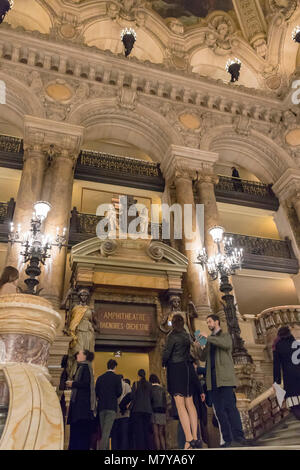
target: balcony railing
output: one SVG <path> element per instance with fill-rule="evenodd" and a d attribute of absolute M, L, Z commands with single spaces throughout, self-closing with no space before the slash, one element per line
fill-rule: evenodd
<path fill-rule="evenodd" d="M 69 244 L 72 246 L 80 242 L 93 237 L 96 237 L 96 229 L 97 225 L 105 216 L 98 216 L 91 214 L 79 213 L 76 208 L 73 208 L 71 215 L 70 227 Z M 162 224 L 149 224 L 148 229 L 148 234 L 153 236 L 153 240 L 154 239 L 160 240 L 169 245 L 170 245 L 170 240 L 162 239 Z"/>
<path fill-rule="evenodd" d="M 238 248 L 243 248 L 244 254 L 243 268 L 248 269 L 252 269 L 295 274 L 299 272 L 299 264 L 297 259 L 294 254 L 291 242 L 287 237 L 285 240 L 280 240 L 236 234 L 226 233 L 226 236 L 232 237 L 234 245 Z"/>
<path fill-rule="evenodd" d="M 162 192 L 164 189 L 164 179 L 161 172 L 159 163 L 155 163 L 133 158 L 113 155 L 92 151 L 82 150 L 78 159 L 75 172 L 75 178 L 112 184 L 149 190 Z"/>
<path fill-rule="evenodd" d="M 279 202 L 272 190 L 272 185 L 267 185 L 263 183 L 259 182 L 244 180 L 239 178 L 223 176 L 219 175 L 219 183 L 215 185 L 215 192 L 217 201 L 226 203 L 235 204 L 259 208 L 277 211 L 279 206 Z"/>
<path fill-rule="evenodd" d="M 266 344 L 270 343 L 277 333 L 277 330 L 282 326 L 288 326 L 292 327 L 296 325 L 300 326 L 300 305 L 293 305 L 289 306 L 280 306 L 269 308 L 254 317 L 254 323 L 256 331 L 257 342 L 261 344 Z"/>

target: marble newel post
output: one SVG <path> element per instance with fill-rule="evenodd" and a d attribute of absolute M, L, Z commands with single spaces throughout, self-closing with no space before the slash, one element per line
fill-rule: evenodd
<path fill-rule="evenodd" d="M 182 251 L 187 257 L 189 262 L 187 272 L 187 286 L 199 318 L 205 318 L 210 311 L 208 300 L 206 276 L 200 265 L 194 264 L 197 259 L 197 255 L 201 246 L 201 242 L 199 229 L 196 230 L 196 211 L 193 192 L 193 179 L 196 178 L 196 170 L 199 165 L 198 156 L 199 150 L 172 145 L 166 155 L 161 165 L 163 173 L 167 181 L 174 181 L 176 189 L 176 195 L 177 203 L 181 205 L 183 217 L 184 215 L 184 206 L 188 205 L 192 206 L 193 222 L 193 228 L 194 234 L 192 240 L 188 239 L 183 229 L 182 246 Z M 183 218 L 183 228 L 184 226 L 184 216 Z"/>
<path fill-rule="evenodd" d="M 32 216 L 34 203 L 41 199 L 46 158 L 43 151 L 44 137 L 44 133 L 36 132 L 32 124 L 30 116 L 25 116 L 24 129 L 24 156 L 23 167 L 16 203 L 13 221 L 16 229 L 20 223 L 22 231 L 26 231 L 30 229 L 30 220 Z M 22 261 L 19 255 L 21 247 L 17 244 L 8 246 L 6 265 L 11 265 L 20 269 L 22 265 Z"/>
<path fill-rule="evenodd" d="M 214 186 L 218 181 L 218 177 L 213 172 L 213 165 L 208 163 L 204 166 L 203 171 L 198 172 L 197 186 L 197 190 L 199 198 L 199 202 L 204 205 L 204 240 L 207 253 L 209 257 L 215 254 L 215 245 L 209 231 L 213 226 L 220 225 L 219 216 L 215 194 Z M 208 280 L 208 289 L 210 304 L 214 313 L 224 316 L 224 313 L 220 298 L 220 294 L 218 281 L 212 281 Z M 207 154 L 207 152 L 202 152 L 203 154 Z"/>
<path fill-rule="evenodd" d="M 61 318 L 58 312 L 54 311 L 50 303 L 45 299 L 35 296 L 19 294 L 0 296 L 0 405 L 2 410 L 6 410 L 6 419 L 0 441 L 0 450 L 63 450 L 64 431 L 62 414 L 59 401 L 54 389 L 49 380 L 50 377 L 47 366 L 49 351 L 61 322 Z"/>

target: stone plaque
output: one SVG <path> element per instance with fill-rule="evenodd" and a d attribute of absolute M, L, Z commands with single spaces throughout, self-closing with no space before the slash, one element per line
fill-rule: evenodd
<path fill-rule="evenodd" d="M 97 331 L 101 336 L 136 336 L 151 337 L 155 336 L 155 328 L 156 306 L 151 304 L 137 304 L 121 302 L 112 302 L 96 301 L 94 318 L 97 325 Z"/>

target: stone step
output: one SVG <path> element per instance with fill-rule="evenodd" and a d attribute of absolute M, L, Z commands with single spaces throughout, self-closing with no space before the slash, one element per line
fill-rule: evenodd
<path fill-rule="evenodd" d="M 273 448 L 279 446 L 296 446 L 300 448 L 300 421 L 296 419 L 292 416 L 290 416 L 257 440 L 256 443 L 258 447 L 269 446 Z"/>

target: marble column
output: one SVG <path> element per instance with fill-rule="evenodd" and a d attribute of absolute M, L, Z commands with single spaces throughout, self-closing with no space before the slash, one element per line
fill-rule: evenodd
<path fill-rule="evenodd" d="M 32 124 L 30 116 L 25 116 L 24 131 L 24 156 L 23 169 L 16 201 L 14 216 L 13 221 L 16 230 L 20 223 L 22 232 L 30 230 L 30 221 L 32 216 L 34 203 L 41 199 L 46 160 L 43 150 L 44 136 L 40 132 L 36 132 Z M 20 253 L 20 245 L 15 244 L 13 245 L 8 245 L 8 250 L 7 254 L 6 265 L 11 265 L 16 267 L 20 270 L 24 267 Z"/>
<path fill-rule="evenodd" d="M 55 239 L 56 237 L 56 230 L 59 226 L 60 235 L 64 228 L 68 229 L 69 225 L 74 173 L 77 157 L 80 151 L 84 130 L 82 127 L 60 122 L 34 118 L 31 118 L 31 122 L 32 128 L 43 136 L 43 149 L 45 161 L 45 169 L 43 179 L 43 186 L 40 198 L 47 201 L 52 205 L 44 224 L 44 233 Z M 58 247 L 53 247 L 51 251 L 51 258 L 47 260 L 40 277 L 40 285 L 43 289 L 41 295 L 50 301 L 55 309 L 59 310 L 64 284 L 64 278 L 67 252 L 66 248 L 58 249 Z"/>
<path fill-rule="evenodd" d="M 215 255 L 215 245 L 209 231 L 213 226 L 220 225 L 218 209 L 215 194 L 214 186 L 218 181 L 218 177 L 213 172 L 213 166 L 207 166 L 205 171 L 200 171 L 198 174 L 197 183 L 196 183 L 199 200 L 200 203 L 204 205 L 204 244 L 209 257 Z M 219 289 L 218 281 L 212 281 L 208 279 L 208 289 L 210 304 L 214 313 L 224 316 L 223 308 L 221 302 L 221 297 Z"/>
<path fill-rule="evenodd" d="M 187 273 L 187 286 L 198 315 L 199 319 L 203 320 L 211 311 L 209 304 L 207 289 L 207 280 L 205 272 L 200 265 L 196 264 L 198 254 L 202 246 L 201 235 L 200 237 L 202 227 L 196 227 L 196 209 L 193 191 L 193 180 L 196 179 L 197 171 L 203 166 L 203 156 L 211 162 L 215 162 L 218 158 L 218 155 L 210 152 L 201 151 L 196 149 L 171 145 L 161 164 L 162 171 L 167 182 L 174 182 L 176 189 L 176 193 L 177 203 L 181 205 L 183 215 L 185 205 L 191 205 L 193 217 L 193 239 L 189 240 L 183 230 L 182 247 L 182 251 L 187 257 L 189 261 Z"/>

